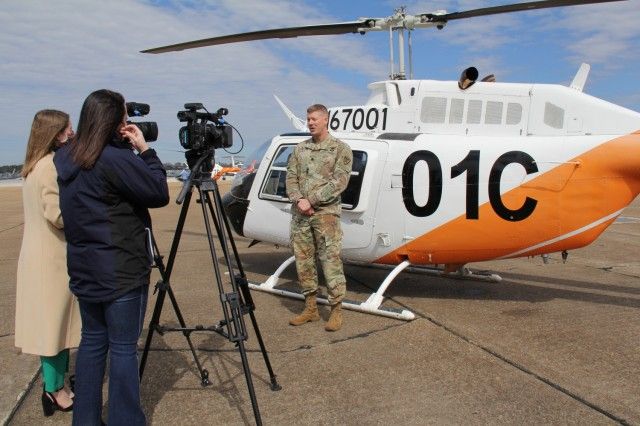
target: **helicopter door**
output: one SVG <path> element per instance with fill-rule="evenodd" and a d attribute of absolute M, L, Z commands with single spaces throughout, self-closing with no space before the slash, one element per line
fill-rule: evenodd
<path fill-rule="evenodd" d="M 342 225 L 344 234 L 343 245 L 344 249 L 367 247 L 371 239 L 373 224 L 373 212 L 367 212 L 367 205 L 375 206 L 376 198 L 378 191 L 373 189 L 374 184 L 379 186 L 380 176 L 374 173 L 375 160 L 384 162 L 386 158 L 386 145 L 382 144 L 378 150 L 382 149 L 384 155 L 380 159 L 380 153 L 374 151 L 353 149 L 354 159 L 351 177 L 347 188 L 342 196 Z M 282 144 L 276 150 L 259 190 L 258 199 L 252 202 L 251 209 L 255 212 L 260 212 L 260 219 L 253 215 L 248 216 L 244 226 L 251 228 L 250 234 L 253 238 L 289 246 L 289 229 L 291 218 L 291 205 L 286 194 L 286 169 L 288 160 L 296 144 Z"/>
<path fill-rule="evenodd" d="M 355 142 L 351 144 L 353 155 L 353 163 L 351 175 L 347 189 L 342 193 L 342 213 L 341 222 L 344 235 L 343 242 L 343 250 L 366 248 L 371 242 L 375 220 L 375 210 L 379 193 L 380 183 L 382 179 L 382 170 L 386 161 L 387 146 L 384 142 L 375 145 L 369 144 L 366 148 L 360 149 Z M 350 257 L 355 257 L 356 253 L 352 253 Z"/>

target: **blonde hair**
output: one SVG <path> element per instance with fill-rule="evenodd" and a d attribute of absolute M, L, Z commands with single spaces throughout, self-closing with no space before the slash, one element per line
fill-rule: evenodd
<path fill-rule="evenodd" d="M 26 178 L 33 169 L 37 162 L 53 150 L 56 144 L 57 137 L 69 124 L 70 118 L 68 114 L 61 111 L 48 109 L 37 112 L 34 117 L 28 142 L 24 164 L 21 173 L 22 177 Z"/>

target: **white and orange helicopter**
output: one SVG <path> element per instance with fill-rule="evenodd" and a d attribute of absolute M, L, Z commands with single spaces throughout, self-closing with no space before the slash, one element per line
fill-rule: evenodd
<path fill-rule="evenodd" d="M 477 275 L 464 266 L 469 263 L 563 252 L 588 245 L 596 239 L 640 193 L 640 113 L 616 105 L 583 93 L 590 67 L 584 63 L 569 86 L 528 83 L 501 83 L 489 78 L 479 81 L 476 68 L 465 69 L 459 81 L 418 80 L 406 75 L 404 62 L 405 40 L 411 60 L 411 31 L 420 28 L 444 28 L 449 21 L 518 11 L 605 2 L 617 0 L 552 0 L 505 5 L 452 13 L 444 11 L 411 15 L 401 8 L 387 18 L 363 18 L 353 22 L 274 29 L 204 39 L 143 51 L 147 53 L 160 53 L 221 44 L 275 38 L 382 31 L 390 32 L 391 79 L 370 84 L 370 95 L 365 104 L 330 108 L 330 132 L 351 146 L 355 158 L 349 186 L 342 196 L 343 260 L 367 265 L 387 265 L 393 269 L 367 301 L 344 303 L 345 308 L 407 320 L 415 318 L 413 312 L 381 307 L 387 287 L 404 269 L 443 267 L 435 271 L 465 278 L 500 280 L 499 275 Z M 296 144 L 308 138 L 305 123 L 276 98 L 299 133 L 281 134 L 268 141 L 236 176 L 230 191 L 224 198 L 225 208 L 236 233 L 259 241 L 288 246 L 291 205 L 286 194 L 285 184 L 287 160 Z M 291 256 L 263 284 L 252 284 L 251 288 L 301 299 L 302 295 L 276 287 L 281 273 L 295 261 Z M 398 38 L 397 68 L 393 55 L 393 36 Z"/>

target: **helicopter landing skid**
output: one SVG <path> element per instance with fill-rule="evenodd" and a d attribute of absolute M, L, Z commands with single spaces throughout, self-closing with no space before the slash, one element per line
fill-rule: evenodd
<path fill-rule="evenodd" d="M 479 281 L 486 282 L 499 282 L 503 279 L 500 275 L 485 271 L 473 271 L 465 266 L 461 267 L 455 271 L 451 272 L 445 272 L 444 268 L 435 267 L 421 266 L 415 265 L 406 268 L 406 272 L 415 273 L 454 279 Z M 345 264 L 370 268 L 385 269 L 395 269 L 394 265 L 374 264 L 351 261 L 345 261 Z"/>
<path fill-rule="evenodd" d="M 345 299 L 342 303 L 343 308 L 359 312 L 383 316 L 408 321 L 415 319 L 415 314 L 409 310 L 386 307 L 381 307 L 384 298 L 383 295 L 387 288 L 399 273 L 410 265 L 409 261 L 405 261 L 395 267 L 382 283 L 377 291 L 371 294 L 365 302 L 358 302 Z M 249 287 L 252 289 L 297 299 L 304 300 L 304 296 L 298 292 L 285 289 L 281 289 L 275 288 L 283 271 L 295 261 L 295 257 L 291 256 L 281 264 L 274 274 L 269 277 L 264 283 L 259 284 L 249 283 Z M 317 297 L 317 303 L 325 305 L 329 305 L 328 299 L 321 297 Z"/>
<path fill-rule="evenodd" d="M 448 278 L 489 282 L 499 282 L 503 279 L 499 275 L 482 271 L 472 271 L 464 266 L 453 272 L 445 273 L 442 268 L 421 266 L 411 266 L 410 261 L 406 260 L 396 266 L 355 262 L 351 261 L 346 263 L 351 265 L 384 269 L 392 269 L 380 286 L 377 291 L 371 294 L 366 301 L 362 302 L 343 300 L 343 307 L 350 310 L 409 321 L 415 319 L 415 314 L 408 310 L 380 306 L 384 299 L 383 295 L 387 288 L 400 272 L 404 271 Z M 304 296 L 300 293 L 292 290 L 275 288 L 278 283 L 281 274 L 295 261 L 295 257 L 291 256 L 283 262 L 277 270 L 264 282 L 260 284 L 248 283 L 251 289 L 296 299 L 304 300 Z M 318 296 L 317 302 L 324 305 L 329 305 L 328 299 Z"/>

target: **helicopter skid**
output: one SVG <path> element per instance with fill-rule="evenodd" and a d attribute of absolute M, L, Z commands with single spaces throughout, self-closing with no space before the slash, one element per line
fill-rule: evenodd
<path fill-rule="evenodd" d="M 409 266 L 409 262 L 406 261 L 395 267 L 393 271 L 388 275 L 375 293 L 371 294 L 365 302 L 350 301 L 345 299 L 342 303 L 343 308 L 359 312 L 383 316 L 408 321 L 415 319 L 415 314 L 409 310 L 403 309 L 398 309 L 380 306 L 384 299 L 383 295 L 389 285 L 402 270 Z M 275 288 L 282 272 L 296 260 L 292 255 L 278 268 L 274 274 L 261 284 L 249 283 L 251 289 L 301 300 L 305 297 L 301 293 L 289 290 Z M 329 305 L 328 299 L 321 297 L 317 297 L 317 303 L 325 305 Z"/>
<path fill-rule="evenodd" d="M 384 307 L 376 307 L 362 303 L 345 299 L 342 303 L 342 307 L 349 310 L 382 316 L 409 321 L 415 319 L 415 314 L 410 311 Z M 256 290 L 300 300 L 304 300 L 304 295 L 294 291 L 281 289 L 269 288 L 264 284 L 266 283 L 260 284 L 249 283 L 249 286 L 252 290 Z M 327 299 L 323 297 L 317 297 L 317 304 L 330 305 Z"/>
<path fill-rule="evenodd" d="M 464 266 L 453 272 L 445 272 L 443 268 L 436 267 L 420 266 L 415 265 L 406 268 L 405 270 L 410 273 L 424 274 L 432 276 L 436 276 L 444 278 L 479 281 L 486 282 L 499 282 L 503 279 L 500 275 L 493 273 L 482 271 L 473 271 Z M 385 269 L 395 269 L 394 265 L 375 264 L 351 261 L 346 261 L 345 264 L 370 268 Z"/>

